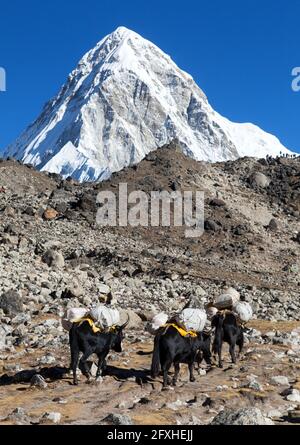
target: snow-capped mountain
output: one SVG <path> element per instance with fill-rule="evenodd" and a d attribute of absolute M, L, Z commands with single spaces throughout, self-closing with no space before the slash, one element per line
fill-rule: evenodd
<path fill-rule="evenodd" d="M 102 40 L 82 58 L 75 70 L 70 74 L 66 83 L 55 98 L 46 104 L 39 118 L 25 130 L 19 138 L 5 150 L 4 156 L 14 157 L 26 163 L 32 164 L 41 170 L 60 174 L 66 177 L 70 176 L 81 181 L 103 180 L 109 177 L 111 173 L 142 160 L 148 153 L 176 138 L 180 141 L 183 151 L 196 160 L 219 161 L 234 159 L 244 155 L 264 157 L 268 154 L 290 153 L 275 136 L 268 134 L 253 124 L 237 124 L 231 122 L 213 110 L 204 94 L 189 75 L 178 68 L 171 58 L 153 44 L 134 32 L 121 27 Z"/>

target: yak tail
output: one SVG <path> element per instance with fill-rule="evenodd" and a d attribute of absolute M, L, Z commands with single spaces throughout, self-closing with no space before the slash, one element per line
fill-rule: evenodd
<path fill-rule="evenodd" d="M 161 334 L 157 334 L 154 341 L 154 348 L 152 360 L 151 371 L 151 376 L 152 378 L 156 378 L 159 375 L 160 371 L 160 350 L 159 346 Z"/>

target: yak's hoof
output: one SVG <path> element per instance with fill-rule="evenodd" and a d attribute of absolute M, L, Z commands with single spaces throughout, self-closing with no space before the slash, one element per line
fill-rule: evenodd
<path fill-rule="evenodd" d="M 103 383 L 103 377 L 98 377 L 94 382 L 95 385 L 99 385 Z"/>
<path fill-rule="evenodd" d="M 194 383 L 196 380 L 196 378 L 190 378 L 190 382 Z"/>
<path fill-rule="evenodd" d="M 73 382 L 74 387 L 75 386 L 78 386 L 79 385 L 79 381 L 77 380 Z"/>

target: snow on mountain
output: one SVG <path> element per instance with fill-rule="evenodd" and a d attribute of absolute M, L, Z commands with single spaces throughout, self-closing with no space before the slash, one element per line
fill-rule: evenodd
<path fill-rule="evenodd" d="M 41 170 L 60 174 L 66 177 L 70 176 L 81 181 L 106 180 L 112 173 L 140 161 L 150 152 L 174 139 L 178 139 L 184 152 L 195 159 L 215 162 L 233 159 L 243 156 L 263 157 L 269 154 L 290 153 L 276 138 L 251 124 L 236 124 L 216 113 L 209 104 L 205 95 L 188 74 L 179 69 L 169 56 L 164 53 L 157 47 L 134 32 L 121 27 L 101 41 L 83 57 L 56 97 L 46 104 L 39 118 L 12 144 L 5 151 L 4 156 L 14 157 L 26 163 L 32 164 Z"/>

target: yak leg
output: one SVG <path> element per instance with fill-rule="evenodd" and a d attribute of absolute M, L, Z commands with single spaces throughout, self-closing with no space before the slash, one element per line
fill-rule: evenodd
<path fill-rule="evenodd" d="M 172 383 L 174 387 L 175 386 L 176 386 L 178 378 L 180 371 L 180 365 L 177 361 L 176 363 L 174 363 L 175 372 Z"/>
<path fill-rule="evenodd" d="M 195 382 L 196 380 L 193 373 L 194 371 L 194 361 L 190 363 L 189 364 L 190 380 L 190 382 Z"/>
<path fill-rule="evenodd" d="M 236 359 L 235 350 L 236 342 L 236 338 L 231 338 L 230 341 L 230 346 L 229 350 L 231 357 L 233 365 L 234 364 L 236 364 Z"/>
<path fill-rule="evenodd" d="M 88 381 L 89 384 L 91 381 L 92 376 L 89 369 L 87 362 L 88 358 L 90 357 L 92 353 L 90 351 L 85 353 L 84 354 L 80 360 L 80 364 L 82 365 L 83 372 L 86 377 L 87 377 Z"/>
<path fill-rule="evenodd" d="M 98 367 L 96 375 L 96 382 L 100 381 L 102 378 L 103 370 L 106 365 L 105 356 L 101 355 L 98 355 L 98 359 L 99 359 L 98 363 Z"/>
<path fill-rule="evenodd" d="M 168 373 L 172 363 L 172 360 L 170 359 L 166 361 L 165 362 L 162 366 L 163 378 L 163 387 L 164 389 L 168 387 L 170 385 L 171 381 L 169 377 L 168 378 Z"/>
<path fill-rule="evenodd" d="M 222 357 L 222 342 L 220 342 L 217 346 L 217 351 L 216 351 L 218 355 L 219 363 L 219 368 L 223 369 L 221 368 L 223 368 Z"/>
<path fill-rule="evenodd" d="M 244 337 L 242 336 L 238 339 L 237 344 L 239 347 L 239 351 L 238 356 L 240 357 L 241 354 L 243 350 L 244 342 Z"/>
<path fill-rule="evenodd" d="M 79 350 L 78 344 L 75 336 L 73 332 L 71 336 L 70 334 L 70 343 L 71 357 L 71 361 L 70 368 L 72 369 L 73 375 L 73 384 L 78 386 L 77 370 L 79 358 L 80 351 Z"/>

